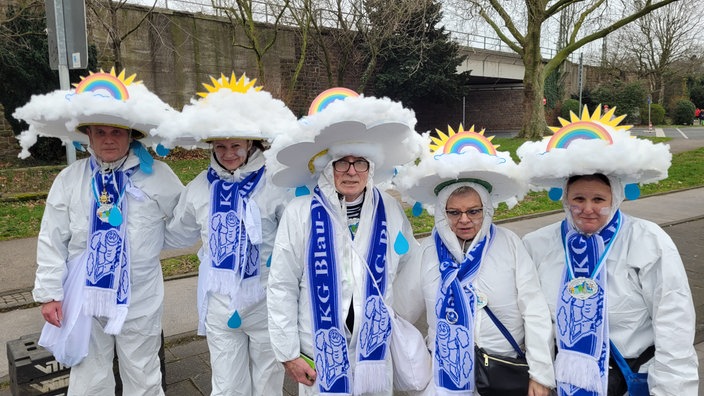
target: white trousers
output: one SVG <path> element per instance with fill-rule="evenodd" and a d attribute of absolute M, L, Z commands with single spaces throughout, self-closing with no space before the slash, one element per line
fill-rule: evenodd
<path fill-rule="evenodd" d="M 229 328 L 227 323 L 234 312 L 228 308 L 229 297 L 219 294 L 209 293 L 208 310 L 206 318 L 206 335 L 209 348 L 212 373 L 212 396 L 230 396 L 234 395 L 251 396 L 270 396 L 282 394 L 284 375 L 283 365 L 276 361 L 271 345 L 268 329 L 266 300 L 239 312 L 242 321 L 240 327 L 236 329 Z"/>
<path fill-rule="evenodd" d="M 162 385 L 160 362 L 158 355 L 161 344 L 161 309 L 151 317 L 141 317 L 126 321 L 120 334 L 115 336 L 106 334 L 102 331 L 106 320 L 93 318 L 90 338 L 88 355 L 77 365 L 72 367 L 70 372 L 68 396 L 78 395 L 96 395 L 107 396 L 115 394 L 115 380 L 113 372 L 113 363 L 114 351 L 117 351 L 121 381 L 123 385 L 123 395 L 146 396 L 164 396 Z"/>

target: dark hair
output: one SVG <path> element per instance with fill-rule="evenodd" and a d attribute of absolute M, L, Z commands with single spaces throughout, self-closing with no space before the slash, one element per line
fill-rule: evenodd
<path fill-rule="evenodd" d="M 592 181 L 599 181 L 610 187 L 611 187 L 608 177 L 603 174 L 599 173 L 583 175 L 575 175 L 570 177 L 567 182 L 567 187 L 571 186 L 575 182 L 579 180 Z"/>

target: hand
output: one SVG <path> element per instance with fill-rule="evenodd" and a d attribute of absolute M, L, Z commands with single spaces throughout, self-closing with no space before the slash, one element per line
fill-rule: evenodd
<path fill-rule="evenodd" d="M 307 386 L 312 386 L 314 383 L 317 375 L 315 370 L 311 368 L 309 364 L 303 359 L 299 357 L 297 358 L 283 363 L 286 373 L 294 380 L 297 382 Z"/>
<path fill-rule="evenodd" d="M 550 393 L 550 388 L 546 387 L 530 378 L 529 383 L 528 392 L 528 396 L 548 396 Z"/>
<path fill-rule="evenodd" d="M 61 327 L 61 323 L 63 320 L 62 305 L 62 301 L 50 301 L 52 302 L 43 303 L 41 307 L 41 312 L 43 317 L 45 321 L 57 327 Z"/>

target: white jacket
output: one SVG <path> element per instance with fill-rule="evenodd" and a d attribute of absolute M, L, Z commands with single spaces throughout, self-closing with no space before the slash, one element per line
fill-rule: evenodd
<path fill-rule="evenodd" d="M 146 174 L 138 169 L 131 177 L 131 183 L 146 195 L 144 202 L 138 200 L 128 193 L 124 194 L 127 206 L 127 233 L 130 255 L 131 300 L 126 320 L 149 316 L 161 311 L 163 299 L 163 279 L 159 256 L 164 244 L 165 226 L 184 187 L 177 177 L 167 165 L 159 161 L 153 161 L 153 174 Z M 64 296 L 62 281 L 66 272 L 66 263 L 85 251 L 94 197 L 91 184 L 93 174 L 88 158 L 75 162 L 63 170 L 56 178 L 48 195 L 37 244 L 37 269 L 33 294 L 36 302 L 62 301 Z M 131 151 L 122 169 L 128 169 L 138 164 L 139 160 Z M 154 323 L 159 329 L 162 323 Z"/>
<path fill-rule="evenodd" d="M 683 264 L 678 251 L 670 237 L 658 225 L 645 220 L 623 215 L 623 223 L 606 261 L 607 279 L 607 305 L 610 338 L 625 358 L 635 358 L 651 345 L 655 345 L 656 350 L 654 359 L 647 366 L 650 395 L 696 396 L 698 385 L 697 355 L 693 346 L 695 327 L 695 315 L 692 298 Z M 562 281 L 565 256 L 561 240 L 560 221 L 528 234 L 524 238 L 525 244 L 537 266 L 542 286 L 554 320 L 558 291 Z"/>
<path fill-rule="evenodd" d="M 210 265 L 209 238 L 209 224 L 211 205 L 211 193 L 206 169 L 187 185 L 174 211 L 174 216 L 167 228 L 167 241 L 171 246 L 184 247 L 192 246 L 200 237 L 203 243 L 198 252 L 198 256 L 201 263 L 199 274 L 199 289 L 198 302 L 199 320 L 198 335 L 205 335 L 205 318 L 207 310 L 206 288 L 200 285 L 207 285 L 208 269 Z M 256 204 L 259 210 L 261 217 L 262 242 L 259 246 L 260 258 L 260 284 L 266 289 L 269 270 L 267 263 L 271 256 L 277 228 L 285 206 L 292 194 L 285 189 L 275 186 L 266 179 L 266 170 L 260 181 L 250 197 Z M 213 165 L 222 179 L 234 182 L 239 181 L 248 175 L 264 166 L 264 156 L 260 150 L 256 149 L 247 162 L 231 174 L 217 165 Z"/>
<path fill-rule="evenodd" d="M 509 331 L 518 344 L 525 347 L 530 377 L 537 382 L 549 387 L 555 387 L 551 348 L 553 341 L 553 332 L 546 303 L 541 291 L 535 267 L 521 241 L 513 232 L 497 226 L 494 240 L 484 256 L 474 286 L 487 296 L 488 306 Z M 434 352 L 437 320 L 435 309 L 440 279 L 439 262 L 434 238 L 430 236 L 422 241 L 418 253 L 399 274 L 395 284 L 394 308 L 398 314 L 414 324 L 425 311 L 428 327 L 427 346 Z M 484 310 L 480 310 L 475 321 L 475 342 L 489 353 L 507 356 L 516 357 L 516 352 Z"/>
<path fill-rule="evenodd" d="M 278 361 L 285 362 L 298 358 L 301 352 L 313 357 L 310 291 L 306 266 L 311 226 L 311 195 L 295 198 L 287 207 L 281 220 L 274 248 L 268 290 L 269 328 L 273 350 Z M 331 214 L 340 286 L 339 299 L 343 319 L 347 317 L 350 302 L 354 301 L 355 320 L 353 334 L 347 334 L 350 363 L 354 369 L 357 334 L 361 327 L 364 296 L 364 281 L 367 277 L 366 260 L 370 239 L 373 211 L 373 183 L 371 174 L 368 181 L 359 227 L 353 241 L 347 226 L 347 216 L 334 189 L 332 167 L 328 164 L 318 182 L 322 195 L 335 207 L 335 213 Z M 390 307 L 396 290 L 392 287 L 398 268 L 402 267 L 417 247 L 410 224 L 398 201 L 386 193 L 380 192 L 385 206 L 388 235 L 390 239 L 387 255 L 387 284 L 385 300 Z M 409 253 L 400 256 L 393 249 L 400 232 L 410 244 Z M 393 374 L 390 353 L 386 354 L 387 367 L 386 374 L 391 381 Z M 307 392 L 317 392 L 315 386 Z"/>

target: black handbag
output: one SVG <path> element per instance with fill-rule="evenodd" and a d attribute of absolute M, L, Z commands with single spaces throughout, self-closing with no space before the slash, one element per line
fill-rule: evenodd
<path fill-rule="evenodd" d="M 625 359 L 615 345 L 610 340 L 611 352 L 611 360 L 617 365 L 614 368 L 610 363 L 608 382 L 608 396 L 614 395 L 618 396 L 622 395 L 627 391 L 630 396 L 649 396 L 649 391 L 647 380 L 647 373 L 637 373 L 640 366 L 651 359 L 654 355 L 655 347 L 652 345 L 645 350 L 641 355 L 633 359 Z"/>
<path fill-rule="evenodd" d="M 477 391 L 483 396 L 524 396 L 528 394 L 529 375 L 528 373 L 529 367 L 526 361 L 525 355 L 509 332 L 488 307 L 484 307 L 485 311 L 516 351 L 518 355 L 518 358 L 507 357 L 489 354 L 481 348 L 475 345 L 475 362 L 474 366 L 475 376 L 475 386 Z"/>

